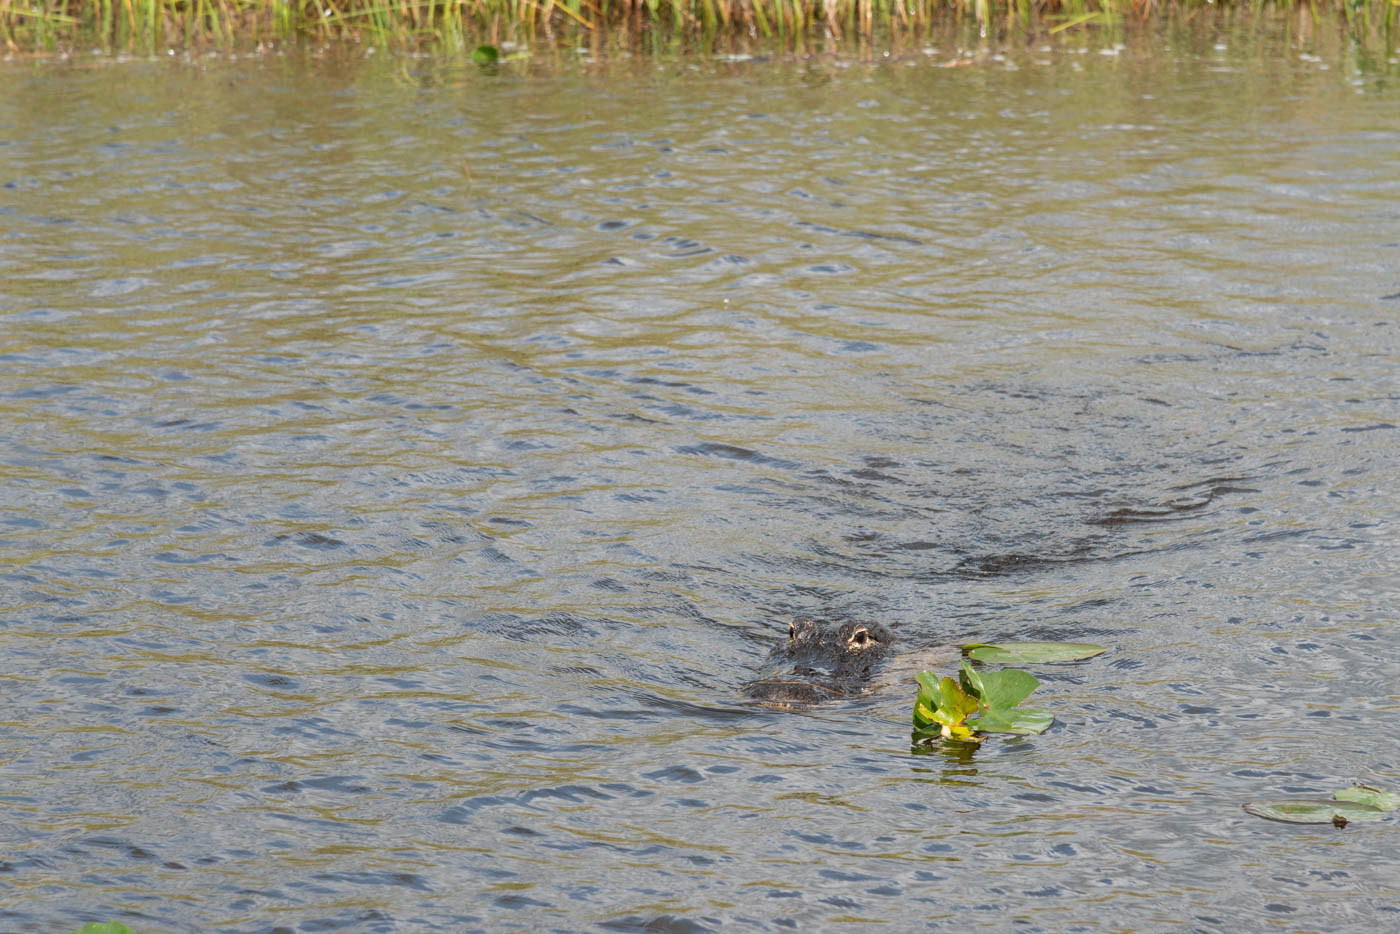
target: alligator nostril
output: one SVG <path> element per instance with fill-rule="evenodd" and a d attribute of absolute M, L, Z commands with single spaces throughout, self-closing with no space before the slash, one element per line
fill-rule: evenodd
<path fill-rule="evenodd" d="M 852 635 L 851 639 L 854 644 L 862 646 L 866 644 L 869 640 L 868 630 L 862 628 L 855 631 Z"/>

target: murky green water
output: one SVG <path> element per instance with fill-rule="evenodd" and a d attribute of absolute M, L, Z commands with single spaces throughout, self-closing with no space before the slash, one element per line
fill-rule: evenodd
<path fill-rule="evenodd" d="M 1400 90 L 1344 48 L 1204 29 L 1101 48 L 1072 41 L 963 56 L 952 48 L 871 62 L 825 58 L 509 67 L 492 76 L 416 62 L 9 63 L 0 72 L 0 679 L 0 930 L 48 933 L 115 918 L 143 933 L 756 930 L 1381 931 L 1400 925 L 1398 823 L 1297 828 L 1245 816 L 1244 800 L 1330 791 L 1356 778 L 1400 788 L 1400 634 L 1395 621 L 1400 278 Z M 743 705 L 739 688 L 794 615 L 883 618 L 908 644 L 1066 638 L 1110 645 L 1100 659 L 1036 670 L 1058 723 L 1047 735 L 910 754 L 910 689 L 790 715 Z"/>

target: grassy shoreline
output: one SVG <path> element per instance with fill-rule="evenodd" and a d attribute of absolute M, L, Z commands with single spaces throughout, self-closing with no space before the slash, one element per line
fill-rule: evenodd
<path fill-rule="evenodd" d="M 89 48 L 136 51 L 241 47 L 306 40 L 358 43 L 388 48 L 472 48 L 568 37 L 626 39 L 644 35 L 701 38 L 727 35 L 781 41 L 819 35 L 829 39 L 866 41 L 880 33 L 911 36 L 955 22 L 977 23 L 983 32 L 1017 30 L 1052 34 L 1061 30 L 1153 22 L 1165 16 L 1190 18 L 1202 12 L 1226 9 L 1292 14 L 1321 23 L 1330 19 L 1354 35 L 1383 35 L 1387 43 L 1400 16 L 1400 0 L 1318 0 L 1311 2 L 1244 0 L 1019 0 L 0 0 L 0 42 L 11 54 Z"/>

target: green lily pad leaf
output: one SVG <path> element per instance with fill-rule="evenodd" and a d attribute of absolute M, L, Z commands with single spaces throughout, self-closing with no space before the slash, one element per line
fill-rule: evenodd
<path fill-rule="evenodd" d="M 1007 664 L 1017 664 L 1071 661 L 1093 657 L 1106 651 L 1105 647 L 1093 644 L 1064 642 L 1021 642 L 1019 643 L 991 644 L 972 643 L 963 645 L 962 650 L 968 657 L 984 663 Z"/>
<path fill-rule="evenodd" d="M 475 64 L 484 66 L 494 64 L 498 62 L 500 58 L 499 50 L 495 46 L 483 44 L 475 48 L 471 56 L 472 60 Z"/>
<path fill-rule="evenodd" d="M 1304 799 L 1300 798 L 1247 803 L 1242 806 L 1246 812 L 1266 819 L 1288 823 L 1311 824 L 1335 823 L 1341 826 L 1350 821 L 1372 821 L 1382 819 L 1386 814 L 1381 809 L 1357 802 L 1322 799 Z"/>
<path fill-rule="evenodd" d="M 1354 802 L 1369 805 L 1383 811 L 1388 811 L 1400 809 L 1400 794 L 1386 792 L 1373 786 L 1361 785 L 1356 785 L 1337 791 L 1333 796 L 1339 801 Z"/>
<path fill-rule="evenodd" d="M 1008 710 L 989 710 L 970 723 L 978 730 L 986 732 L 1001 732 L 1025 735 L 1032 735 L 1042 733 L 1054 723 L 1054 716 L 1048 711 L 1029 708 L 1016 708 Z"/>
<path fill-rule="evenodd" d="M 962 664 L 961 679 L 965 688 L 972 687 L 982 705 L 992 711 L 1012 708 L 1019 704 L 1040 685 L 1038 679 L 1026 672 L 1015 669 L 977 672 L 965 660 Z"/>
<path fill-rule="evenodd" d="M 70 934 L 136 934 L 132 929 L 118 922 L 97 923 L 93 921 L 76 930 Z"/>

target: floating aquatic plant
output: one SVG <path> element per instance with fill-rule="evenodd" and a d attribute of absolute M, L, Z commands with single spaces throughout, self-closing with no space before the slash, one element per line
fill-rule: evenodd
<path fill-rule="evenodd" d="M 978 673 L 968 662 L 963 661 L 958 680 L 946 676 L 940 679 L 930 672 L 922 672 L 916 675 L 919 687 L 913 714 L 914 738 L 918 741 L 940 735 L 951 740 L 979 741 L 978 733 L 1001 732 L 1026 735 L 1044 732 L 1054 721 L 1053 715 L 1046 711 L 1017 706 L 1039 686 L 1039 681 L 1027 672 L 1014 669 Z"/>
<path fill-rule="evenodd" d="M 1336 792 L 1333 799 L 1317 798 L 1297 798 L 1245 803 L 1243 807 L 1247 813 L 1273 821 L 1304 824 L 1332 824 L 1340 828 L 1353 821 L 1375 821 L 1386 817 L 1389 812 L 1400 808 L 1400 796 L 1369 785 L 1354 785 Z"/>
<path fill-rule="evenodd" d="M 1054 721 L 1053 715 L 1046 711 L 1018 706 L 1039 686 L 1039 681 L 1027 672 L 1015 669 L 980 672 L 964 660 L 957 680 L 924 671 L 916 676 L 919 686 L 913 717 L 915 742 L 938 735 L 954 740 L 980 741 L 979 733 L 1000 732 L 1027 735 L 1044 732 Z M 963 653 L 973 660 L 985 663 L 1038 663 L 1072 661 L 1093 657 L 1107 650 L 1096 644 L 1063 642 L 1020 642 L 999 644 L 971 643 L 962 646 Z"/>

